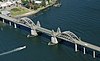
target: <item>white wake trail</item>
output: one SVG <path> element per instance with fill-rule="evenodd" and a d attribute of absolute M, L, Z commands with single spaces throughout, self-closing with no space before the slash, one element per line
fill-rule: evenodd
<path fill-rule="evenodd" d="M 12 53 L 18 51 L 19 51 L 26 48 L 26 46 L 22 46 L 24 47 L 21 47 L 14 49 L 10 51 L 5 52 L 0 54 L 0 56 Z"/>

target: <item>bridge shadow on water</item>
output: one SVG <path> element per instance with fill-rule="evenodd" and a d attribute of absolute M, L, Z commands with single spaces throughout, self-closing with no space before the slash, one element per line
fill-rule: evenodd
<path fill-rule="evenodd" d="M 61 40 L 61 38 L 59 43 L 65 45 L 67 47 L 71 47 L 69 48 L 75 49 L 75 44 L 68 42 L 64 40 Z M 86 48 L 86 55 L 90 55 L 93 56 L 93 51 L 95 51 L 89 48 Z M 79 45 L 78 46 L 78 52 L 81 52 L 83 55 L 84 49 L 83 51 L 83 46 Z M 100 58 L 100 53 L 96 51 L 96 58 Z"/>
<path fill-rule="evenodd" d="M 75 44 L 71 43 L 61 39 L 58 39 L 60 45 L 61 44 L 62 44 L 66 46 L 67 47 L 71 47 L 69 48 L 75 49 Z M 51 36 L 49 36 L 40 32 L 38 32 L 39 36 L 41 36 L 47 39 L 50 39 L 49 41 L 44 41 L 44 42 L 48 43 L 46 42 L 50 42 L 51 39 Z M 91 55 L 92 58 L 93 55 L 93 51 L 95 51 L 89 48 L 84 47 L 86 48 L 85 52 L 86 50 L 86 55 Z M 81 52 L 82 55 L 84 51 L 83 47 L 85 46 L 78 45 L 78 52 Z M 100 53 L 96 51 L 96 58 L 100 58 Z"/>
<path fill-rule="evenodd" d="M 51 37 L 43 33 L 39 32 L 38 31 L 38 35 L 44 38 L 49 39 L 48 41 L 43 41 L 46 42 L 50 42 L 51 38 Z"/>

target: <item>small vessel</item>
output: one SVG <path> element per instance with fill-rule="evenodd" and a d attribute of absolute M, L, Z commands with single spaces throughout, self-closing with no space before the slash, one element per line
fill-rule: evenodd
<path fill-rule="evenodd" d="M 26 46 L 22 46 L 24 47 L 20 47 L 13 50 L 21 50 L 26 48 Z"/>
<path fill-rule="evenodd" d="M 0 56 L 8 54 L 15 52 L 22 50 L 26 48 L 26 46 L 22 46 L 24 47 L 20 47 L 9 51 L 2 53 L 0 53 Z"/>
<path fill-rule="evenodd" d="M 58 3 L 53 6 L 55 7 L 61 7 L 61 3 Z"/>

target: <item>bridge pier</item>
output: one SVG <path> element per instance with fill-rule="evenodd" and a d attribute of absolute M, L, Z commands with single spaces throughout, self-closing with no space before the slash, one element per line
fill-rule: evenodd
<path fill-rule="evenodd" d="M 14 28 L 17 28 L 17 26 L 18 25 L 14 24 Z"/>
<path fill-rule="evenodd" d="M 11 26 L 11 22 L 9 22 L 10 27 Z"/>
<path fill-rule="evenodd" d="M 5 23 L 5 20 L 3 18 L 3 23 Z"/>
<path fill-rule="evenodd" d="M 51 41 L 53 44 L 57 44 L 58 42 L 56 37 L 51 37 Z"/>
<path fill-rule="evenodd" d="M 84 54 L 86 54 L 86 48 L 84 47 L 83 46 Z"/>
<path fill-rule="evenodd" d="M 31 29 L 31 35 L 36 36 L 38 35 L 35 29 Z"/>
<path fill-rule="evenodd" d="M 48 43 L 48 45 L 54 45 L 58 43 L 57 38 L 54 36 L 51 37 L 51 42 Z"/>
<path fill-rule="evenodd" d="M 96 52 L 94 50 L 93 52 L 93 58 L 97 57 L 96 56 Z"/>
<path fill-rule="evenodd" d="M 76 42 L 75 44 L 75 52 L 77 52 L 78 51 Z"/>

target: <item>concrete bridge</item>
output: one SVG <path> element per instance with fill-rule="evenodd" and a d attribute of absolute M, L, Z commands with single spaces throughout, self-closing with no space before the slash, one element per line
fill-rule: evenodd
<path fill-rule="evenodd" d="M 29 33 L 33 36 L 38 36 L 37 30 L 38 31 L 44 33 L 51 37 L 51 42 L 48 43 L 48 45 L 54 45 L 58 43 L 57 37 L 58 38 L 64 40 L 68 42 L 70 42 L 74 44 L 75 46 L 75 52 L 79 51 L 78 50 L 78 45 L 84 46 L 83 47 L 83 53 L 86 54 L 86 47 L 92 49 L 93 51 L 93 58 L 97 57 L 96 56 L 96 51 L 100 52 L 100 47 L 89 43 L 83 41 L 79 38 L 72 32 L 71 31 L 67 31 L 61 32 L 60 28 L 58 28 L 56 32 L 54 30 L 50 30 L 42 27 L 41 26 L 39 21 L 38 20 L 36 25 L 31 19 L 30 19 L 26 17 L 18 19 L 13 18 L 6 16 L 0 14 L 0 20 L 4 23 L 6 23 L 6 20 L 11 27 L 13 24 L 14 28 L 17 28 L 18 25 L 23 26 L 29 28 L 30 28 L 30 32 L 32 33 Z"/>

